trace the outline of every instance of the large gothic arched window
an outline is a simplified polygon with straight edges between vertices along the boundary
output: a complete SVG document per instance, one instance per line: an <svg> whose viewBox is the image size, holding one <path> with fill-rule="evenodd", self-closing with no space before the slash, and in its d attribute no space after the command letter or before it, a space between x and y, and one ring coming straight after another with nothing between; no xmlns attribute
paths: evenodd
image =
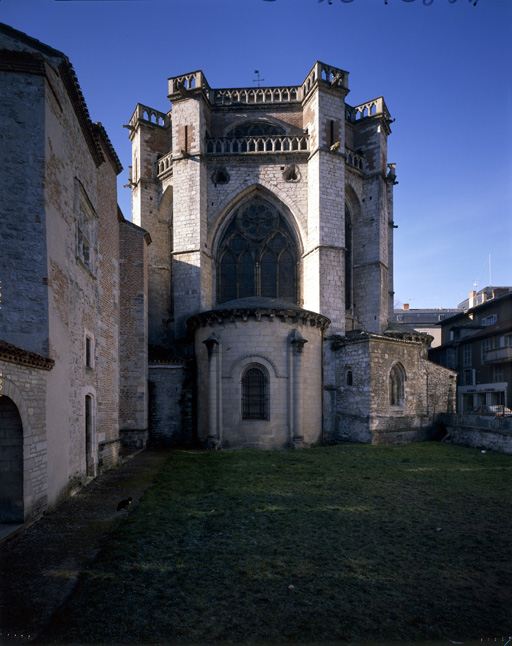
<svg viewBox="0 0 512 646"><path fill-rule="evenodd" d="M281 213L269 202L260 198L255 198L240 207L235 213L223 236L217 257L218 267L218 303L246 297L257 296L280 299L295 303L297 299L297 247L290 229Z"/></svg>
<svg viewBox="0 0 512 646"><path fill-rule="evenodd" d="M266 122L257 121L255 122L246 122L237 126L228 132L228 136L237 138L244 137L267 136L273 136L284 135L285 131L282 127Z"/></svg>

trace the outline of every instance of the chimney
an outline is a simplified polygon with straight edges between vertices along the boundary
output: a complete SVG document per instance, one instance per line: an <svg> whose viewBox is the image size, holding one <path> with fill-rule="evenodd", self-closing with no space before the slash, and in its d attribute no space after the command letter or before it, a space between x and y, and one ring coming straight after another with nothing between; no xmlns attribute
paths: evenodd
<svg viewBox="0 0 512 646"><path fill-rule="evenodd" d="M408 303L404 303L403 306L403 310L409 310L409 305Z"/></svg>
<svg viewBox="0 0 512 646"><path fill-rule="evenodd" d="M510 289L503 287L497 287L499 288L494 288L492 292L492 298L496 298L503 295L508 293Z"/></svg>
<svg viewBox="0 0 512 646"><path fill-rule="evenodd" d="M470 309L474 307L475 306L476 296L476 291L471 291L469 294L469 307Z"/></svg>

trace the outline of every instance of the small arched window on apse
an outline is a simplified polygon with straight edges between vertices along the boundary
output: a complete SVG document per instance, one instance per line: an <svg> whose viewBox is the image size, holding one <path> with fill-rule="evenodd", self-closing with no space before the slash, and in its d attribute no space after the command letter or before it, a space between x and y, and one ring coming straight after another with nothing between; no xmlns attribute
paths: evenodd
<svg viewBox="0 0 512 646"><path fill-rule="evenodd" d="M391 369L389 376L389 402L390 406L399 407L404 407L404 402L405 385L406 375L405 370L401 363L395 363Z"/></svg>
<svg viewBox="0 0 512 646"><path fill-rule="evenodd" d="M242 386L242 419L247 420L269 420L269 405L268 388L269 384L268 373L262 366L254 365L250 365L243 373L241 382Z"/></svg>
<svg viewBox="0 0 512 646"><path fill-rule="evenodd" d="M346 370L345 377L345 385L348 386L353 386L353 373L351 368L349 368Z"/></svg>

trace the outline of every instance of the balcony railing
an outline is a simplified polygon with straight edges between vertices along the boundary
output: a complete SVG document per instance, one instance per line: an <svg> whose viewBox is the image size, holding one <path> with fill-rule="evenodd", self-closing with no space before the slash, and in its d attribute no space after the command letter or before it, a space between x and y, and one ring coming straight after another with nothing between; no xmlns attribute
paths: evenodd
<svg viewBox="0 0 512 646"><path fill-rule="evenodd" d="M309 138L307 134L291 136L287 135L271 136L262 136L231 138L213 138L207 139L206 146L206 153L209 155L234 155L243 154L268 153L308 152L309 148Z"/></svg>
<svg viewBox="0 0 512 646"><path fill-rule="evenodd" d="M157 167L157 178L161 179L166 176L171 176L173 172L172 161L172 151L159 158L156 163Z"/></svg>
<svg viewBox="0 0 512 646"><path fill-rule="evenodd" d="M359 170L364 171L366 170L366 161L364 156L360 155L346 147L346 161L348 165Z"/></svg>
<svg viewBox="0 0 512 646"><path fill-rule="evenodd" d="M280 103L293 102L301 100L302 96L299 88L292 86L284 86L286 87L253 88L218 89L211 92L217 105L246 104L273 103Z"/></svg>
<svg viewBox="0 0 512 646"><path fill-rule="evenodd" d="M484 363L488 364L493 363L504 363L512 361L512 345L503 347L486 350L484 356L483 354Z"/></svg>

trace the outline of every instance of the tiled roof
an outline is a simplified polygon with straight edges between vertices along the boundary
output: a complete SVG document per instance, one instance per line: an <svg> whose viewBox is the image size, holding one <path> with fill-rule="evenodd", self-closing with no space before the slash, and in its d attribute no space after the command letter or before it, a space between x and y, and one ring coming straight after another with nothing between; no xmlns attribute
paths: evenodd
<svg viewBox="0 0 512 646"><path fill-rule="evenodd" d="M173 351L156 345L148 345L148 353L149 357L148 362L151 365L185 365L186 360L177 356Z"/></svg>

